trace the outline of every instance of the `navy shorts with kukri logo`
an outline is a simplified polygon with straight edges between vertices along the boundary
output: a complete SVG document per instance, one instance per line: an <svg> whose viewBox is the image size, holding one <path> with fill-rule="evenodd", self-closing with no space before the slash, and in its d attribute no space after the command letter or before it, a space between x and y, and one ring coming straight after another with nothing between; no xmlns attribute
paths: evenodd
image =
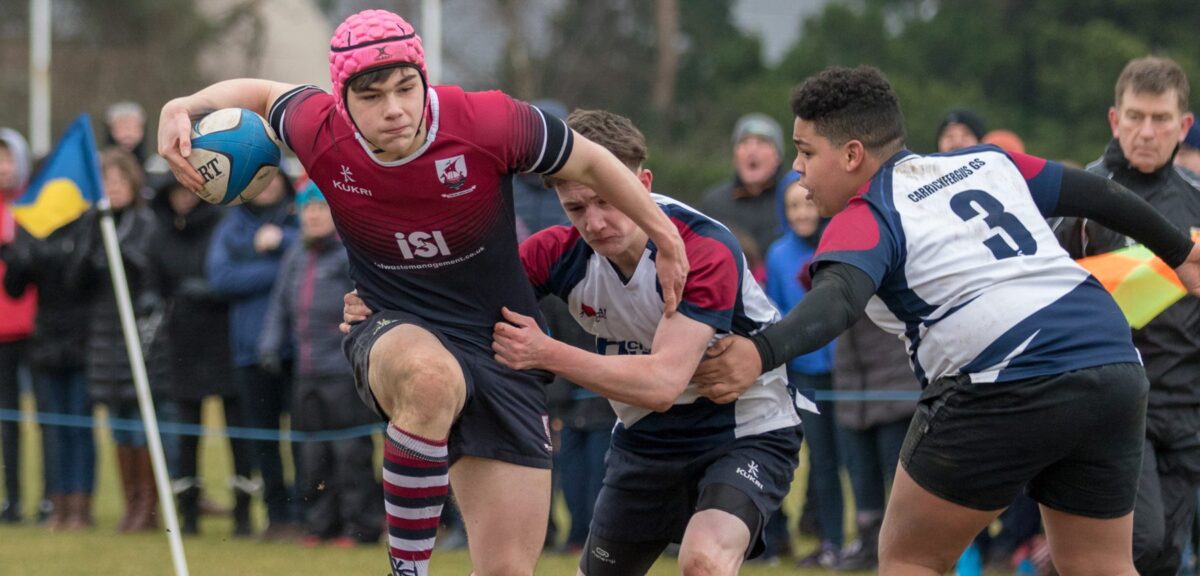
<svg viewBox="0 0 1200 576"><path fill-rule="evenodd" d="M552 466L552 452L545 392L545 375L541 373L510 370L496 362L492 353L431 325L415 315L396 311L381 311L354 325L343 342L343 349L353 369L357 391L363 402L385 421L389 419L374 397L368 381L370 350L383 334L400 325L411 324L431 332L457 360L465 376L467 392L465 404L450 432L448 451L451 465L464 455L496 460L529 467L548 469Z"/></svg>
<svg viewBox="0 0 1200 576"><path fill-rule="evenodd" d="M640 454L613 442L606 459L606 476L594 510L591 531L600 537L617 542L681 541L688 522L695 512L700 493L709 485L725 484L747 495L754 504L761 516L757 529L751 526L750 557L762 549L762 525L780 506L791 485L802 438L801 426L794 426L731 440L728 444L699 452L677 451L671 454Z"/></svg>

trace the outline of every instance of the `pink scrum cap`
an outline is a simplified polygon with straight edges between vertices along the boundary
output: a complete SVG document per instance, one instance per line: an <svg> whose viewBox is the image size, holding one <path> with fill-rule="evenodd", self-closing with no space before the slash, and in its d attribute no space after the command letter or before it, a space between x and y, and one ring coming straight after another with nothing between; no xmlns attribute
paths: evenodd
<svg viewBox="0 0 1200 576"><path fill-rule="evenodd" d="M336 109L349 124L357 129L346 108L345 100L348 83L356 75L378 68L409 64L418 70L427 92L428 84L422 43L411 24L396 14L383 10L366 10L350 16L339 25L330 42L329 62Z"/></svg>

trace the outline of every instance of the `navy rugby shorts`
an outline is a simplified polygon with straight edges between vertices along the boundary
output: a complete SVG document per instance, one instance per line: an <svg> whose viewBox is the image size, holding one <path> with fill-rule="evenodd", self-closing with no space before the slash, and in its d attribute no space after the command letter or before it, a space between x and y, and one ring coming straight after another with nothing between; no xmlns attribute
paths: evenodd
<svg viewBox="0 0 1200 576"><path fill-rule="evenodd" d="M356 387L361 400L386 422L388 417L375 399L368 381L370 351L377 340L391 329L404 324L415 325L435 335L441 343L458 361L466 380L466 399L463 409L451 430L448 445L450 465L463 456L474 456L530 467L548 469L552 466L552 451L546 402L544 373L511 370L495 361L491 352L430 324L415 315L396 311L382 311L353 326L343 342L343 349L353 369Z"/></svg>
<svg viewBox="0 0 1200 576"><path fill-rule="evenodd" d="M964 376L942 378L929 385L923 393L902 448L900 463L917 484L938 497L973 509L996 510L1009 506L1022 488L1035 500L1053 509L1082 516L1105 519L1123 516L1133 510L1141 465L1149 384L1141 365L1124 363L1087 368L1064 373L1006 382L974 383Z"/></svg>
<svg viewBox="0 0 1200 576"><path fill-rule="evenodd" d="M728 444L696 453L681 451L673 453L638 453L613 444L606 459L606 476L594 510L591 531L602 538L619 542L665 541L680 542L702 491L709 485L724 484L742 492L750 498L760 515L758 526L747 526L751 531L751 545L746 557L758 555L763 548L762 529L766 521L780 506L791 485L794 472L799 463L798 456L802 435L801 426L793 426L731 440Z"/></svg>

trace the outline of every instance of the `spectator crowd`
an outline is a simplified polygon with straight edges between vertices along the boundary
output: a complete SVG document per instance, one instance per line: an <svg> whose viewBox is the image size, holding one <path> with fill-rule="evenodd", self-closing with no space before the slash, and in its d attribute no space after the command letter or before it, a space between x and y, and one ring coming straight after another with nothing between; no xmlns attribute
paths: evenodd
<svg viewBox="0 0 1200 576"><path fill-rule="evenodd" d="M60 418L89 418L102 405L110 421L122 498L119 533L157 529L160 497L176 498L183 534L198 534L205 515L231 515L235 537L346 547L377 543L385 532L380 480L374 463L379 440L368 429L379 420L359 401L341 343L342 295L355 288L324 192L303 175L284 168L266 190L245 204L226 209L200 201L145 151L145 114L135 102L121 102L108 108L101 161L103 191L110 203L149 376L161 421L173 495L158 494L144 434L96 207L41 240L15 225L7 207L0 210L0 409L19 410L21 391L32 393L39 413ZM764 528L767 547L759 561L850 571L875 569L887 496L920 389L903 344L868 322L858 322L831 344L787 363L789 386L815 399L821 412L803 417L806 471L795 519L777 511ZM1182 566L1195 572L1197 487L1200 483L1200 386L1200 338L1195 328L1200 301L1188 296L1134 335L1151 383L1144 462L1134 522L1134 559L1145 574L1175 574ZM732 128L730 176L698 196L697 209L728 227L738 238L754 277L782 313L797 305L812 287L809 267L826 225L791 165L790 130L765 113L749 112ZM1087 168L1142 195L1183 230L1200 231L1200 132L1188 111L1188 81L1168 58L1134 59L1119 77L1109 118L1114 139L1095 143L1099 158ZM35 522L54 532L95 529L96 441L91 428L42 422L42 486L22 485L20 423L8 417L0 423L3 487L0 522ZM578 553L586 540L615 416L608 401L558 376L550 387L555 489L563 494L569 525L550 524L546 549ZM959 574L1048 568L1037 504L1021 495L993 527L978 536L959 562ZM204 478L199 436L180 431L201 423L209 399L217 399L229 428L318 433L346 429L368 430L351 438L281 443L278 436L229 435L232 472L229 478ZM1023 154L1026 144L1010 129L988 130L984 117L969 108L949 110L935 130L939 154L983 145ZM554 192L534 176L514 176L513 206L520 238L568 222ZM7 205L23 191L36 165L21 134L0 127L0 192ZM1068 219L1050 223L1073 259L1123 248L1129 240L1090 221ZM560 301L546 298L541 304L552 336L587 350L595 347ZM443 511L439 547L465 547L466 534L452 504ZM565 119L568 109L558 102L540 101L537 107ZM256 527L250 506L257 497L265 509L266 524ZM227 490L228 508L211 494ZM795 550L801 534L814 546Z"/></svg>

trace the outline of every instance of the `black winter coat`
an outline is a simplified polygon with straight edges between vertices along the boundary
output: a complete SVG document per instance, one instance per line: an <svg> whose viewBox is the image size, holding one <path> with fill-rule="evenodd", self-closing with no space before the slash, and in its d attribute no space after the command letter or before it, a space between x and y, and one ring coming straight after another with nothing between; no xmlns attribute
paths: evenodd
<svg viewBox="0 0 1200 576"><path fill-rule="evenodd" d="M61 227L41 241L19 228L16 240L0 249L0 254L8 267L3 281L5 289L11 297L19 297L29 287L36 287L38 308L31 342L29 346L29 360L34 369L45 372L53 372L83 369L85 360L85 350L89 319L89 308L79 291L67 284L65 270L69 259L77 252L80 220Z"/></svg>
<svg viewBox="0 0 1200 576"><path fill-rule="evenodd" d="M885 332L867 318L862 318L838 338L835 346L833 384L834 390L854 392L919 392L921 388L911 368L903 342L893 335ZM835 407L836 422L845 428L861 431L880 425L910 420L918 402L914 400L874 400L838 402Z"/></svg>
<svg viewBox="0 0 1200 576"><path fill-rule="evenodd" d="M114 290L101 234L99 212L94 208L81 217L76 253L67 268L67 282L85 294L90 312L86 365L89 391L94 401L108 403L136 401L136 394ZM152 391L159 397L165 392L167 381L165 350L160 339L162 308L149 258L151 237L156 225L153 215L147 207L131 207L114 214L116 229Z"/></svg>
<svg viewBox="0 0 1200 576"><path fill-rule="evenodd" d="M1132 331L1133 343L1141 353L1147 377L1151 385L1148 402L1151 409L1149 418L1154 419L1157 407L1200 407L1200 298L1185 296L1141 329ZM1200 231L1200 194L1171 162L1149 175L1132 168L1123 153L1118 141L1113 139L1102 158L1088 167L1091 172L1108 177L1126 187L1145 200L1183 232L1195 235ZM1101 254L1124 247L1133 241L1094 222L1066 217L1060 222L1054 221L1056 236L1072 258Z"/></svg>
<svg viewBox="0 0 1200 576"><path fill-rule="evenodd" d="M153 207L158 223L150 242L150 265L166 307L163 324L167 338L166 353L169 368L172 397L179 400L198 401L209 395L232 396L237 392L232 382L232 362L230 354L228 303L210 289L205 272L205 260L212 235L222 216L221 208L202 202L186 215L179 216L171 209L167 200L170 192L164 191L155 198Z"/></svg>

